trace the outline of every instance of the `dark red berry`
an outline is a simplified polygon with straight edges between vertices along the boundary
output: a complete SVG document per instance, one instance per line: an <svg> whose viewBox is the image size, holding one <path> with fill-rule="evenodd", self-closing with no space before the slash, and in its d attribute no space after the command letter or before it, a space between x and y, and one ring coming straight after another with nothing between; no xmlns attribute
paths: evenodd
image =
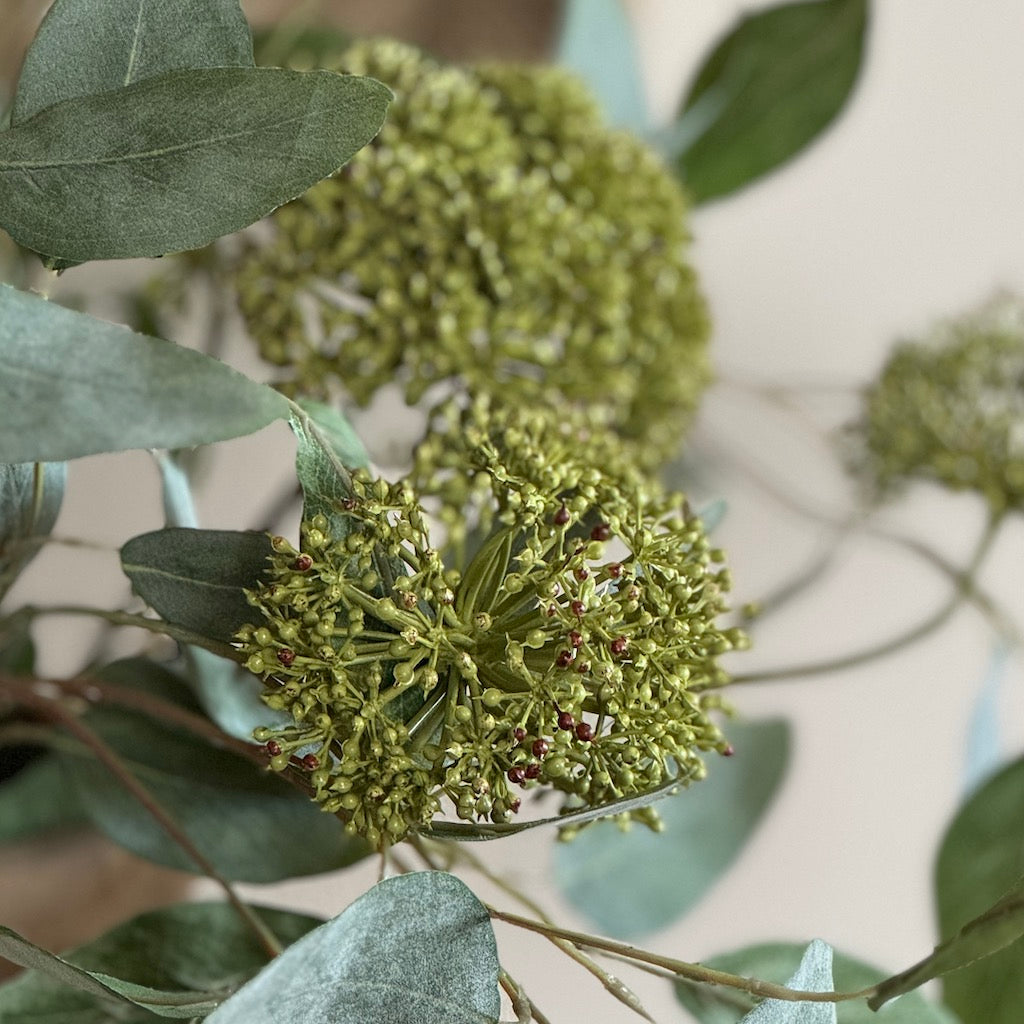
<svg viewBox="0 0 1024 1024"><path fill-rule="evenodd" d="M734 747L730 744L728 744L721 750L721 754L724 756L730 757L734 755L735 751Z"/></svg>
<svg viewBox="0 0 1024 1024"><path fill-rule="evenodd" d="M573 600L570 605L570 609L574 615L581 618L586 609L584 602L580 600Z"/></svg>
<svg viewBox="0 0 1024 1024"><path fill-rule="evenodd" d="M623 571L623 567L621 563L616 562L610 564L605 568L611 578L619 578Z"/></svg>
<svg viewBox="0 0 1024 1024"><path fill-rule="evenodd" d="M525 730L521 727L516 727L513 732L513 736L516 742L520 743L526 738L527 734Z"/></svg>
<svg viewBox="0 0 1024 1024"><path fill-rule="evenodd" d="M507 776L510 782L517 784L522 784L526 778L526 771L521 765L516 765L507 770Z"/></svg>
<svg viewBox="0 0 1024 1024"><path fill-rule="evenodd" d="M561 650L556 657L556 665L561 668L565 668L569 666L573 659L573 653L569 650Z"/></svg>
<svg viewBox="0 0 1024 1024"><path fill-rule="evenodd" d="M574 570L574 575L577 580L581 582L585 581L590 575L589 571L584 565Z"/></svg>
<svg viewBox="0 0 1024 1024"><path fill-rule="evenodd" d="M570 712L566 711L562 711L558 713L557 724L560 729L567 730L572 730L576 724L574 718Z"/></svg>
<svg viewBox="0 0 1024 1024"><path fill-rule="evenodd" d="M582 646L583 640L582 634L576 630L572 630L569 634L569 640L574 648L578 648Z"/></svg>
<svg viewBox="0 0 1024 1024"><path fill-rule="evenodd" d="M293 664L295 657L295 652L288 648L282 648L277 651L277 658L283 666L288 667Z"/></svg>
<svg viewBox="0 0 1024 1024"><path fill-rule="evenodd" d="M590 535L591 540L601 542L605 542L609 540L612 534L609 524L605 523L599 523L592 528Z"/></svg>
<svg viewBox="0 0 1024 1024"><path fill-rule="evenodd" d="M303 767L310 771L315 771L319 766L319 760L317 756L311 753L304 756L301 760Z"/></svg>
<svg viewBox="0 0 1024 1024"><path fill-rule="evenodd" d="M546 608L545 613L547 617L554 617L557 613L557 607L555 604L551 604Z"/></svg>
<svg viewBox="0 0 1024 1024"><path fill-rule="evenodd" d="M549 745L543 738L538 738L533 742L531 750L532 749L533 757L542 758L548 753Z"/></svg>
<svg viewBox="0 0 1024 1024"><path fill-rule="evenodd" d="M589 672L591 668L590 661L582 660L576 664L576 671L580 674L585 674Z"/></svg>
<svg viewBox="0 0 1024 1024"><path fill-rule="evenodd" d="M297 556L293 564L294 568L298 571L304 572L310 569L313 564L313 558L309 555L304 553Z"/></svg>
<svg viewBox="0 0 1024 1024"><path fill-rule="evenodd" d="M348 497L341 500L342 508L346 511L352 511L357 507L357 502L354 498Z"/></svg>
<svg viewBox="0 0 1024 1024"><path fill-rule="evenodd" d="M615 655L621 655L625 653L628 647L628 641L626 637L620 636L613 640L610 645L611 652Z"/></svg>
<svg viewBox="0 0 1024 1024"><path fill-rule="evenodd" d="M558 526L565 526L570 520L570 513L568 509L565 505L562 505L556 512L553 517L553 523Z"/></svg>
<svg viewBox="0 0 1024 1024"><path fill-rule="evenodd" d="M593 730L590 724L585 722L581 722L576 725L575 732L578 739L584 742L590 742L593 738Z"/></svg>
<svg viewBox="0 0 1024 1024"><path fill-rule="evenodd" d="M521 806L521 801L519 798L515 798L509 802L509 810L513 813L517 813Z"/></svg>
<svg viewBox="0 0 1024 1024"><path fill-rule="evenodd" d="M528 780L533 780L538 778L541 773L541 765L535 762L532 762L525 767L525 778Z"/></svg>
<svg viewBox="0 0 1024 1024"><path fill-rule="evenodd" d="M265 746L267 754L273 757L279 755L281 752L280 744L274 740L268 740Z"/></svg>

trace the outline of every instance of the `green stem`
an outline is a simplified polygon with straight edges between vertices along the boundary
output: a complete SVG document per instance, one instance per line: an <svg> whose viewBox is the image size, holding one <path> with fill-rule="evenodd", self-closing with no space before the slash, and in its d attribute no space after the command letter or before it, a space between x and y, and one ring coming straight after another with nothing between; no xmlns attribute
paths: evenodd
<svg viewBox="0 0 1024 1024"><path fill-rule="evenodd" d="M845 670L897 652L924 638L945 624L974 590L974 579L998 532L1003 519L998 515L992 515L978 542L967 568L957 576L955 591L947 601L928 617L911 628L870 647L833 658L792 666L758 671L732 676L729 681L730 685L797 678Z"/></svg>
<svg viewBox="0 0 1024 1024"><path fill-rule="evenodd" d="M66 729L85 745L93 754L207 876L218 883L241 918L249 925L267 954L272 958L281 953L283 947L263 921L240 898L229 881L195 845L174 819L139 780L131 772L119 756L103 739L63 705L62 701L41 695L30 689L18 687L17 699L20 703L37 711Z"/></svg>
<svg viewBox="0 0 1024 1024"><path fill-rule="evenodd" d="M621 942L557 927L509 913L487 906L488 912L492 918L542 935L564 939L578 946L606 951L633 960L665 969L674 976L702 984L717 985L744 991L757 997L793 1002L843 1002L867 998L875 993L876 986L854 992L804 992L754 978L743 977L712 969L700 964L682 961L644 950Z"/></svg>

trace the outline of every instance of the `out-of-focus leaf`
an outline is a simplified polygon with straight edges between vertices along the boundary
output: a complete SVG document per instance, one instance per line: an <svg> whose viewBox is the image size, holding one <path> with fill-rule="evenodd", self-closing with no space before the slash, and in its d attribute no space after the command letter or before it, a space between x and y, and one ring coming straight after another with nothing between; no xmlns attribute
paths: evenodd
<svg viewBox="0 0 1024 1024"><path fill-rule="evenodd" d="M241 626L253 620L256 614L247 601L243 590L257 585L272 552L270 539L263 533L169 528L133 537L121 549L122 568L131 580L133 588L164 620L181 626L214 640L230 643Z"/></svg>
<svg viewBox="0 0 1024 1024"><path fill-rule="evenodd" d="M308 934L276 959L208 1018L208 1024L281 1024L283 1010L287 1021L321 1021L333 1024L441 1024L496 1024L500 1010L497 949L487 910L462 882L446 872L425 872L390 878L376 885L338 917Z"/></svg>
<svg viewBox="0 0 1024 1024"><path fill-rule="evenodd" d="M1022 850L1024 831L1024 758L1006 768L983 785L959 811L942 840L936 870L936 890L940 931L946 938L927 959L881 985L877 1005L943 974L944 1001L968 1024L1017 1024L1024 1001L1024 886Z"/></svg>
<svg viewBox="0 0 1024 1024"><path fill-rule="evenodd" d="M802 150L834 120L847 101L861 69L868 18L867 0L799 0L746 14L712 51L685 97L674 132L674 156L685 183L697 202L723 196L758 179Z"/></svg>
<svg viewBox="0 0 1024 1024"><path fill-rule="evenodd" d="M775 943L758 945L705 960L704 966L732 974L783 984L798 967L806 946L801 943ZM738 990L688 983L677 983L677 998L700 1024L736 1024L755 1006L756 998ZM907 995L887 1009L881 1018L868 1008L865 1000L848 1001L836 1004L836 1024L876 1024L880 1020L890 1024L959 1024L944 1007L927 1003L918 992ZM852 992L867 989L884 978L887 973L844 954L833 953L833 980L836 991Z"/></svg>
<svg viewBox="0 0 1024 1024"><path fill-rule="evenodd" d="M149 0L56 0L44 19L26 55L19 78L11 115L15 126L57 102L116 89L151 76L178 69L253 65L252 43L247 22L237 0L176 0L172 3L154 3Z"/></svg>
<svg viewBox="0 0 1024 1024"><path fill-rule="evenodd" d="M144 79L124 88L59 102L0 134L0 223L16 241L57 263L151 256L199 247L251 224L338 169L379 132L391 94L380 82L360 76L249 67L219 67L172 71Z"/></svg>
<svg viewBox="0 0 1024 1024"><path fill-rule="evenodd" d="M161 475L162 493L166 526L194 529L199 527L188 474L173 453L165 451L154 451L153 455Z"/></svg>
<svg viewBox="0 0 1024 1024"><path fill-rule="evenodd" d="M205 1015L266 963L266 956L249 929L230 905L223 903L198 903L173 906L143 914L59 959L7 935L10 949L26 960L31 953L40 968L0 987L0 1019L7 1024L143 1024L165 1017L185 1018ZM314 918L281 910L252 908L283 945L290 945L321 923Z"/></svg>
<svg viewBox="0 0 1024 1024"><path fill-rule="evenodd" d="M1004 642L996 641L993 646L988 665L977 694L968 727L965 773L965 787L968 794L997 770L1001 763L1000 720L1000 697L1011 652Z"/></svg>
<svg viewBox="0 0 1024 1024"><path fill-rule="evenodd" d="M0 844L15 841L45 830L80 823L87 820L56 759L51 756L42 756L32 761L11 778L4 780L0 786Z"/></svg>
<svg viewBox="0 0 1024 1024"><path fill-rule="evenodd" d="M53 528L60 510L66 482L66 465L62 463L27 463L0 464L0 600L18 575L37 553L45 538Z"/></svg>
<svg viewBox="0 0 1024 1024"><path fill-rule="evenodd" d="M184 448L251 433L288 414L287 400L268 386L255 382L207 355L64 308L37 296L0 284L0 457L8 462L56 461L98 453L143 448Z"/></svg>
<svg viewBox="0 0 1024 1024"><path fill-rule="evenodd" d="M630 939L668 925L691 908L736 858L777 791L788 759L789 735L785 722L774 720L748 723L732 723L726 728L736 754L730 759L716 758L705 779L657 804L665 828L660 834L636 825L624 834L614 821L598 821L555 849L555 877L570 903L607 934Z"/></svg>
<svg viewBox="0 0 1024 1024"><path fill-rule="evenodd" d="M600 102L610 122L640 134L648 127L649 117L633 30L622 0L567 0L556 62L581 76Z"/></svg>

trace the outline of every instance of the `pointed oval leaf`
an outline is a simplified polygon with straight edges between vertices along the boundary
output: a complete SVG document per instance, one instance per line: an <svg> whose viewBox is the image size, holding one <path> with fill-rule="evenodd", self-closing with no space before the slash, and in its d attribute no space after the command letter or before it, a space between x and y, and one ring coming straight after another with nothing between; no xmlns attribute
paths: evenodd
<svg viewBox="0 0 1024 1024"><path fill-rule="evenodd" d="M37 296L0 284L0 458L8 462L57 461L97 453L143 448L185 448L250 433L288 414L287 400L271 388L253 381L209 356L65 308Z"/></svg>
<svg viewBox="0 0 1024 1024"><path fill-rule="evenodd" d="M97 1024L113 1019L130 1024L155 1021L159 1016L183 1018L204 1015L265 964L265 954L233 908L223 902L176 905L149 912L119 926L98 939L58 959L42 952L44 971L29 973L0 987L0 1020L14 1024L25 1021L71 1024ZM281 910L253 908L284 946L290 945L322 922L314 918ZM84 991L67 983L81 980L81 974L106 988L110 994ZM82 973L56 977L68 969ZM124 1004L129 998L138 1008Z"/></svg>
<svg viewBox="0 0 1024 1024"><path fill-rule="evenodd" d="M697 203L725 195L760 177L800 152L836 118L851 93L862 64L868 17L867 0L801 0L746 14L710 54L683 101L675 129L675 158L685 183Z"/></svg>
<svg viewBox="0 0 1024 1024"><path fill-rule="evenodd" d="M249 225L335 171L379 132L391 93L377 81L357 76L251 67L193 69L157 75L121 89L59 102L0 135L0 223L18 243L57 260L78 261L154 256L198 247Z"/></svg>
<svg viewBox="0 0 1024 1024"><path fill-rule="evenodd" d="M761 1003L742 1019L742 1024L837 1024L837 1011L835 1003L803 1003L769 999ZM796 971L786 982L786 987L806 992L826 992L834 990L832 971L832 951L829 945L816 939L809 944Z"/></svg>
<svg viewBox="0 0 1024 1024"><path fill-rule="evenodd" d="M727 731L737 753L730 759L715 759L705 779L657 804L665 828L660 834L636 825L624 834L614 821L598 821L555 849L555 878L569 902L607 934L628 939L665 927L690 909L736 858L777 791L788 759L789 731L784 721L770 721L730 724ZM635 865L643 863L644 871L636 872Z"/></svg>
<svg viewBox="0 0 1024 1024"><path fill-rule="evenodd" d="M254 613L244 594L244 588L253 587L260 578L272 553L269 537L265 533L168 528L137 536L126 543L121 550L122 567L137 594L165 620L214 640L230 643L241 626L253 621Z"/></svg>
<svg viewBox="0 0 1024 1024"><path fill-rule="evenodd" d="M104 706L91 711L84 719L122 758L126 765L220 872L232 880L265 883L344 867L368 854L367 845L346 835L343 825L277 776L232 753L215 748L185 732L162 725L134 711ZM115 842L140 856L172 868L194 872L200 869L121 783L84 748L76 752L62 751L59 755L87 816ZM124 686L132 663L119 663L116 680ZM141 665L135 684L145 685L152 666Z"/></svg>
<svg viewBox="0 0 1024 1024"><path fill-rule="evenodd" d="M248 24L237 0L177 0L173 3L155 3L151 0L56 0L44 19L26 55L19 78L10 119L15 126L58 102L123 87L145 78L181 68L253 66L253 48Z"/></svg>
<svg viewBox="0 0 1024 1024"><path fill-rule="evenodd" d="M38 552L43 541L53 528L61 507L66 481L66 465L62 463L18 463L14 464L0 464L0 599L17 576Z"/></svg>
<svg viewBox="0 0 1024 1024"><path fill-rule="evenodd" d="M300 939L208 1018L208 1024L278 1024L282 1021L329 1021L333 1024L366 1024L371 1021L395 1024L496 1024L500 1010L497 949L487 910L462 882L447 873L425 872L390 878L376 885L338 917Z"/></svg>
<svg viewBox="0 0 1024 1024"><path fill-rule="evenodd" d="M806 947L801 943L774 943L754 946L701 961L708 967L729 973L783 984L798 967ZM740 991L689 983L677 983L676 992L678 1000L700 1024L738 1024L744 1014L754 1008L756 998ZM837 1024L876 1024L880 1019L889 1024L959 1024L953 1016L941 1006L928 1004L918 992L903 997L886 1010L882 1019L861 1000L837 1003ZM885 978L887 972L840 953L833 953L833 978L836 991L861 991Z"/></svg>

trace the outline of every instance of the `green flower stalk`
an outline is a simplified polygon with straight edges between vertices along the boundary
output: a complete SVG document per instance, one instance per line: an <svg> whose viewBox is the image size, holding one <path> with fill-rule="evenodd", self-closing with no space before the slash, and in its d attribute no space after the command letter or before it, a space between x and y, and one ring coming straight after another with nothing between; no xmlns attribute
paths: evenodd
<svg viewBox="0 0 1024 1024"><path fill-rule="evenodd" d="M338 67L384 80L397 96L379 136L337 174L271 216L267 243L248 245L234 273L241 312L265 359L285 368L284 389L323 397L335 384L364 405L385 385L397 380L410 404L456 392L501 394L518 401L594 407L623 436L639 441L637 455L653 467L676 452L709 378L706 310L688 261L687 202L675 178L651 149L627 133L609 130L583 84L563 70L490 64L470 70L441 65L411 47L392 40L359 41L340 56Z"/></svg>
<svg viewBox="0 0 1024 1024"><path fill-rule="evenodd" d="M508 822L520 809L523 792L548 787L567 795L571 806L601 806L616 799L641 794L677 776L682 781L703 777L702 751L730 751L711 715L727 677L716 659L747 642L741 631L719 627L729 575L682 496L666 494L640 475L626 476L584 460L591 447L571 444L580 424L570 423L563 448L545 458L536 444L553 430L550 414L493 413L485 403L466 414L477 422L460 443L490 488L488 537L461 571L445 563L432 537L423 502L431 499L429 480L418 495L408 481L390 483L358 474L346 506L348 533L331 537L324 516L303 524L299 549L277 536L266 580L248 595L261 620L238 634L246 666L265 680L267 706L290 712L295 724L258 730L277 770L290 765L306 772L322 809L343 816L350 830L384 847L450 810L466 821ZM400 561L408 571L387 591L373 566L382 557ZM647 807L636 816L654 825L657 817Z"/></svg>
<svg viewBox="0 0 1024 1024"><path fill-rule="evenodd" d="M1002 295L971 315L941 323L923 343L904 342L894 350L877 383L868 390L861 422L853 429L860 443L854 462L878 495L884 495L911 479L928 479L955 490L979 491L995 513L1024 507L1024 305L1017 299Z"/></svg>

